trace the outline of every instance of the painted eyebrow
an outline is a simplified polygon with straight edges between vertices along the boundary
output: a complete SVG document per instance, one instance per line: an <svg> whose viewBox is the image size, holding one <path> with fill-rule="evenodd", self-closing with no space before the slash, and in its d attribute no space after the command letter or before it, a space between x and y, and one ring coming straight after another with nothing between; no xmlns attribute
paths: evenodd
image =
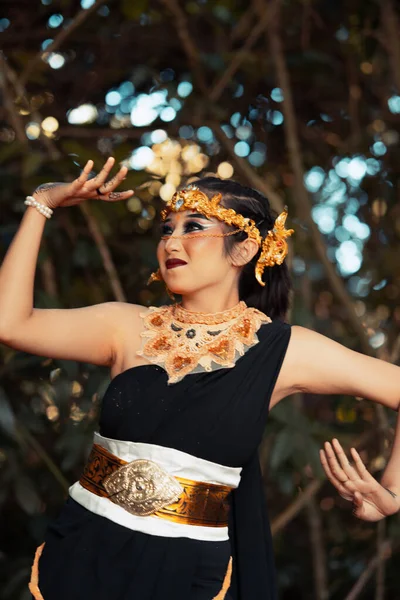
<svg viewBox="0 0 400 600"><path fill-rule="evenodd" d="M193 213L188 215L187 214L186 218L193 218L193 217L210 221L210 219L204 215L200 213ZM163 222L167 222L171 220L171 218L169 217Z"/></svg>

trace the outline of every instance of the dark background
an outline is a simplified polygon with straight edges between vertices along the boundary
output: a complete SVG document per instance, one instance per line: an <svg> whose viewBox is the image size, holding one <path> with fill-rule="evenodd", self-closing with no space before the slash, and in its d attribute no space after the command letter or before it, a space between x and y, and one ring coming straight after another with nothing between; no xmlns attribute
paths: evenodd
<svg viewBox="0 0 400 600"><path fill-rule="evenodd" d="M236 179L265 193L276 211L289 207L288 228L294 228L288 258L295 290L289 322L314 329L352 349L399 364L400 286L399 246L400 16L397 3L387 0L318 1L314 0L210 0L108 1L4 0L0 9L0 174L0 256L4 255L25 211L23 200L40 182L72 180L90 157L98 170L109 154L130 168L125 187L137 190L129 201L110 204L92 201L56 211L44 230L35 285L35 306L72 308L113 300L156 305L170 301L159 283L146 287L147 277L156 266L157 214L178 186L208 173ZM396 414L361 398L302 395L288 398L272 410L261 453L273 531L281 600L390 600L399 599L398 550L400 531L398 515L374 525L353 518L350 505L324 479L317 452L324 442L336 435L346 448L356 444L371 471L379 477L390 451ZM46 525L58 513L70 486L79 476L90 446L109 372L99 367L27 355L0 344L0 596L5 600L28 600L27 582L35 549L42 541Z"/></svg>

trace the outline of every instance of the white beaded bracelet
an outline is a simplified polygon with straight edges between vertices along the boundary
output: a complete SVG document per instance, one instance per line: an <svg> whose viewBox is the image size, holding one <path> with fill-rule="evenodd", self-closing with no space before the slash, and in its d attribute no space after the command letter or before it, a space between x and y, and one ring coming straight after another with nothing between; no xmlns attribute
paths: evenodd
<svg viewBox="0 0 400 600"><path fill-rule="evenodd" d="M39 202L32 196L27 196L25 201L24 202L25 205L34 207L35 208L44 216L47 218L51 218L53 212L54 211L45 205Z"/></svg>

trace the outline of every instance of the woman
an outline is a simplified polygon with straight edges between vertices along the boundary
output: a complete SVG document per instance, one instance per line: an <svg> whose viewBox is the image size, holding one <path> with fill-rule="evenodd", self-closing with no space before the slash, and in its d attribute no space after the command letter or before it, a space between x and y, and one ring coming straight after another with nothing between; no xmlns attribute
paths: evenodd
<svg viewBox="0 0 400 600"><path fill-rule="evenodd" d="M87 180L93 164L90 160L80 177L72 184L46 184L25 201L29 207L0 269L0 339L11 347L39 355L110 366L112 380L104 395L99 426L89 458L79 482L74 483L61 514L49 528L35 558L30 589L35 599L54 600L119 600L214 599L247 600L276 598L272 545L262 489L257 451L270 409L283 398L298 391L328 394L353 394L399 409L400 368L353 351L319 334L283 321L288 308L290 285L287 267L283 262L287 252L286 238L294 231L285 229L286 210L274 220L267 199L257 192L233 182L207 177L176 193L162 214L161 237L157 250L159 269L150 279L164 281L170 294L181 294L182 302L156 308L114 302L72 310L45 310L32 308L34 272L44 223L55 208L93 199L112 201L129 198L133 192L114 192L127 173L123 167L111 181L107 181L114 161L109 159L97 177ZM400 466L400 430L398 426L393 452L380 484L369 474L354 448L351 465L337 440L326 444L320 458L328 477L344 497L352 501L357 518L376 521L399 510Z"/></svg>

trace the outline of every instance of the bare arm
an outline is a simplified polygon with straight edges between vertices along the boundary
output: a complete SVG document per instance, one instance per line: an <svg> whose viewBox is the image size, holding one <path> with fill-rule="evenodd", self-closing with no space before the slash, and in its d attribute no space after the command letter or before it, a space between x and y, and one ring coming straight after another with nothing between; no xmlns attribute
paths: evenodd
<svg viewBox="0 0 400 600"><path fill-rule="evenodd" d="M353 351L323 335L303 327L293 325L291 338L281 371L283 384L285 388L306 392L322 394L347 394L369 399L398 411L395 438L390 458L380 483L369 473L355 449L351 449L353 464L349 462L338 440L333 440L332 444L325 442L324 448L321 452L321 461L327 475L342 496L354 502L354 514L361 519L375 521L398 511L400 506L400 367L384 361Z"/></svg>
<svg viewBox="0 0 400 600"><path fill-rule="evenodd" d="M112 365L124 328L128 322L133 322L141 307L124 303L112 302L76 309L37 309L33 307L34 293L34 281L37 259L46 218L33 207L28 207L23 217L22 221L0 268L0 341L13 348L41 356L69 359L101 365ZM113 190L127 172L123 169L109 184L104 183L114 162L109 159L100 174L94 180L86 181L93 163L89 162L79 179L71 184L62 184L51 189L46 195L42 194L37 196L38 201L53 207L51 200L67 205L81 201L96 194L95 186L101 185L108 190L100 199L113 200ZM130 196L132 192L122 192L119 197L123 199Z"/></svg>
<svg viewBox="0 0 400 600"><path fill-rule="evenodd" d="M32 354L57 359L73 360L111 367L115 362L123 344L124 334L128 327L133 333L140 330L139 313L145 307L122 302L109 302L91 306L73 309L34 309L28 318L16 325L6 334L0 334L0 341L12 348Z"/></svg>
<svg viewBox="0 0 400 600"><path fill-rule="evenodd" d="M379 403L395 410L399 410L400 400L400 367L380 359L374 358L352 350L329 338L312 330L299 326L292 326L291 338L282 368L282 383L287 388L317 394L346 394L365 398Z"/></svg>

